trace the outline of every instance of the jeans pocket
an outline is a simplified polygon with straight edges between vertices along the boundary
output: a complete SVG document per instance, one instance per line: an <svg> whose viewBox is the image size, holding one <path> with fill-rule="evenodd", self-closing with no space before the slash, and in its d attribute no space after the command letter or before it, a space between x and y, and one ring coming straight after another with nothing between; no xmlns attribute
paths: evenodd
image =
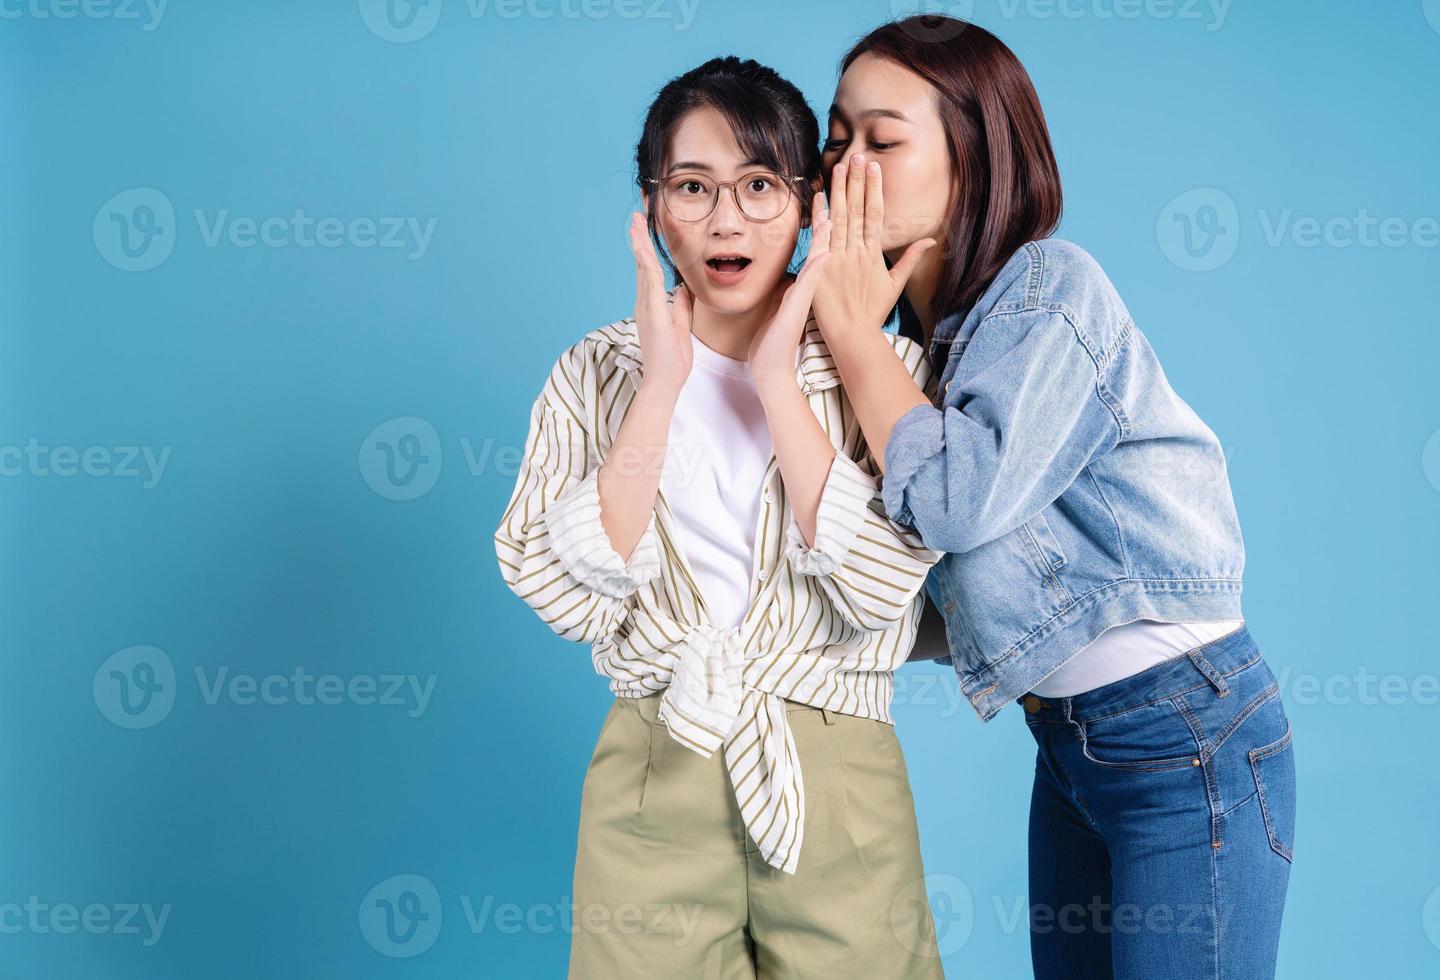
<svg viewBox="0 0 1440 980"><path fill-rule="evenodd" d="M1090 761L1107 767L1137 771L1163 771L1196 766L1199 756L1199 747L1193 731L1173 701L1167 700L1131 709L1103 718L1078 723L1078 734L1084 756Z"/></svg>
<svg viewBox="0 0 1440 980"><path fill-rule="evenodd" d="M1257 795L1271 848L1288 862L1293 860L1294 831L1296 815L1296 775L1291 730L1287 720L1285 734L1274 743L1248 751Z"/></svg>

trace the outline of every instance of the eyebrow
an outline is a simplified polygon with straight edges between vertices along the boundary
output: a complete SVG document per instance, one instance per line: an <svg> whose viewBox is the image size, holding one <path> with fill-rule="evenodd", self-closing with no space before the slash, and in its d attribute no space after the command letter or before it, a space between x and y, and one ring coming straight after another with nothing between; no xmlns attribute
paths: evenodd
<svg viewBox="0 0 1440 980"><path fill-rule="evenodd" d="M714 173L713 168L706 164L695 161L680 161L670 165L667 169L666 173L674 173L678 171L698 171L706 173ZM750 158L739 165L742 169L757 166L766 166L764 162L754 158Z"/></svg>
<svg viewBox="0 0 1440 980"><path fill-rule="evenodd" d="M908 123L913 121L907 116L898 110L883 108L870 108L858 114L859 120L866 120L872 118L892 118ZM845 113L837 105L832 104L829 111L831 117L839 116L845 118Z"/></svg>

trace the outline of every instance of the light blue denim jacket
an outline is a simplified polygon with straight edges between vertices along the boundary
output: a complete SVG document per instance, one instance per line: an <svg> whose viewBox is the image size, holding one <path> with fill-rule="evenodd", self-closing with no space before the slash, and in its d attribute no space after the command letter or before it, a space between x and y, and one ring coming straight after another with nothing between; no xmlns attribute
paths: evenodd
<svg viewBox="0 0 1440 980"><path fill-rule="evenodd" d="M1022 695L1110 627L1139 619L1206 621L1239 619L1244 549L1221 446L1215 435L1170 387L1154 352L1095 259L1072 242L1048 239L1027 243L1011 257L973 308L939 321L928 353L940 379L936 405L915 406L897 421L884 451L883 504L893 521L916 528L927 547L947 552L927 579L927 591L945 619L950 656L961 690L984 721Z"/></svg>

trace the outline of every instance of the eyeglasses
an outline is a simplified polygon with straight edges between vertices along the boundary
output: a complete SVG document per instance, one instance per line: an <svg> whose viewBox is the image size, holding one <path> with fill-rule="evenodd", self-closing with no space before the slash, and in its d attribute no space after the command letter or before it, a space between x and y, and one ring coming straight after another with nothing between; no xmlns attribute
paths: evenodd
<svg viewBox="0 0 1440 980"><path fill-rule="evenodd" d="M662 179L646 178L651 185L660 185L660 195L668 212L678 220L688 222L704 220L713 212L718 202L720 188L729 187L739 209L748 219L759 222L772 220L784 213L791 195L798 195L798 184L805 182L803 177L788 177L768 171L753 171L734 181L718 181L699 173L680 173Z"/></svg>

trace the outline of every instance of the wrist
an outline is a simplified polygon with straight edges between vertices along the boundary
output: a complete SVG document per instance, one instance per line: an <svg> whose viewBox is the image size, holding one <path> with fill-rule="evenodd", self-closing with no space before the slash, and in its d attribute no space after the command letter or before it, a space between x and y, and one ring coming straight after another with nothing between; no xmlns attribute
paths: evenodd
<svg viewBox="0 0 1440 980"><path fill-rule="evenodd" d="M803 398L800 386L795 375L792 373L785 377L758 377L754 379L758 395L763 405L767 406L780 403L797 398Z"/></svg>
<svg viewBox="0 0 1440 980"><path fill-rule="evenodd" d="M642 374L641 378L637 386L637 397L643 397L650 400L675 402L686 382L686 377L665 377Z"/></svg>
<svg viewBox="0 0 1440 980"><path fill-rule="evenodd" d="M830 344L841 341L848 337L883 333L885 321L873 322L872 318L864 316L853 316L833 315L824 319L817 315L816 322L823 338Z"/></svg>

